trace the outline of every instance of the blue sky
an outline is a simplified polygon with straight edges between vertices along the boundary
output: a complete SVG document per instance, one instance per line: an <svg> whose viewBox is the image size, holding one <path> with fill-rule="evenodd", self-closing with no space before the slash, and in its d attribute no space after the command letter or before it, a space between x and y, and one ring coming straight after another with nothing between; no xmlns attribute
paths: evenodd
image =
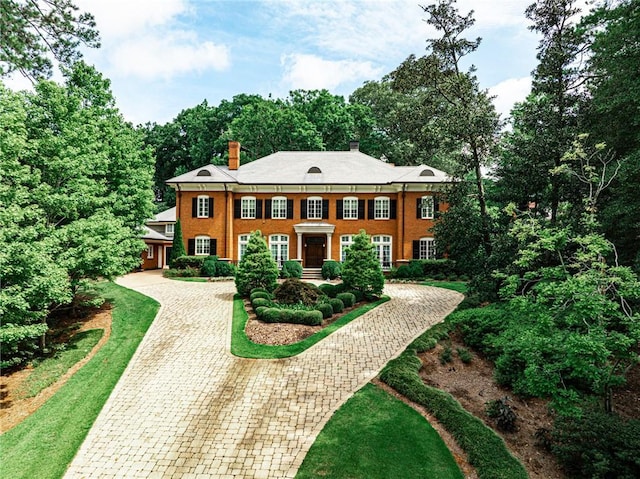
<svg viewBox="0 0 640 479"><path fill-rule="evenodd" d="M85 51L85 58L111 80L118 106L127 120L137 124L152 121L163 123L171 120L183 109L195 106L205 99L212 105L241 93L285 97L291 89L325 89L346 97L366 81L377 80L394 69L410 54L424 55L427 38L438 36L424 21L426 16L418 4L426 4L429 0L260 0L75 0L80 9L94 13L102 39L102 49ZM481 86L497 96L495 101L498 111L506 115L514 102L524 99L530 88L530 74L536 64L537 36L528 30L524 10L531 0L458 0L459 12L475 11L476 25L468 34L484 38L480 48L470 59L478 68L477 73Z"/></svg>

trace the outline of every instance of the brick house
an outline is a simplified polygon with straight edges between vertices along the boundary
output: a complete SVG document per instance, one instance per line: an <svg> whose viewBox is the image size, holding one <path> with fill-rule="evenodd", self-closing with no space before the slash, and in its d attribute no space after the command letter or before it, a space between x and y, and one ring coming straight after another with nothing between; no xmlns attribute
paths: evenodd
<svg viewBox="0 0 640 479"><path fill-rule="evenodd" d="M252 230L261 230L278 264L290 259L300 261L304 268L320 268L326 259L342 261L354 235L363 229L371 236L384 269L414 259L435 258L435 248L431 229L439 213L448 207L441 199L443 190L451 180L447 174L428 166L396 166L361 153L356 142L351 142L349 151L289 151L279 152L240 166L240 144L229 141L229 162L227 166L207 165L171 179L166 183L176 190L176 206L187 251L191 255L215 255L236 262L240 259Z"/></svg>
<svg viewBox="0 0 640 479"><path fill-rule="evenodd" d="M157 216L146 222L143 233L142 238L146 245L146 249L142 253L142 259L141 268L145 270L152 269L164 268L168 263L170 256L176 220L176 208L174 207L155 215Z"/></svg>

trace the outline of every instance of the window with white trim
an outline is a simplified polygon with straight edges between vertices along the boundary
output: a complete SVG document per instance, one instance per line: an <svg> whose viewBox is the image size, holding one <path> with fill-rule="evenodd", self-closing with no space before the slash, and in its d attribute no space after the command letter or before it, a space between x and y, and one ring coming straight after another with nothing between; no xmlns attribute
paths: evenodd
<svg viewBox="0 0 640 479"><path fill-rule="evenodd" d="M322 219L322 197L311 197L307 199L307 219Z"/></svg>
<svg viewBox="0 0 640 479"><path fill-rule="evenodd" d="M200 256L208 256L210 253L210 237L202 235L203 236L195 236L195 255Z"/></svg>
<svg viewBox="0 0 640 479"><path fill-rule="evenodd" d="M353 235L342 235L340 238L340 257L342 262L344 262L346 258L347 252L349 248L353 243Z"/></svg>
<svg viewBox="0 0 640 479"><path fill-rule="evenodd" d="M165 227L165 235L168 236L173 236L174 234L174 226L176 226L172 223L173 224L166 224Z"/></svg>
<svg viewBox="0 0 640 479"><path fill-rule="evenodd" d="M147 259L153 259L154 257L154 252L155 246L153 245L147 245Z"/></svg>
<svg viewBox="0 0 640 479"><path fill-rule="evenodd" d="M256 219L256 198L247 196L241 198L241 219Z"/></svg>
<svg viewBox="0 0 640 479"><path fill-rule="evenodd" d="M269 244L271 253L274 259L280 268L284 265L282 264L289 259L289 237L286 235L281 235L277 234L275 235L270 235L269 240Z"/></svg>
<svg viewBox="0 0 640 479"><path fill-rule="evenodd" d="M421 219L434 219L434 200L433 196L423 196L421 199Z"/></svg>
<svg viewBox="0 0 640 479"><path fill-rule="evenodd" d="M199 195L197 198L197 218L209 218L209 197L205 195Z"/></svg>
<svg viewBox="0 0 640 479"><path fill-rule="evenodd" d="M343 200L343 219L358 219L358 197L345 197Z"/></svg>
<svg viewBox="0 0 640 479"><path fill-rule="evenodd" d="M377 197L374 201L374 219L390 219L390 201L389 197Z"/></svg>
<svg viewBox="0 0 640 479"><path fill-rule="evenodd" d="M238 260L241 260L246 251L249 240L250 235L248 234L238 235Z"/></svg>
<svg viewBox="0 0 640 479"><path fill-rule="evenodd" d="M372 242L375 248L378 258L383 269L387 269L391 268L392 264L392 258L391 254L392 250L392 236L386 235L377 235L372 237Z"/></svg>
<svg viewBox="0 0 640 479"><path fill-rule="evenodd" d="M287 219L287 197L273 197L271 204L271 219Z"/></svg>
<svg viewBox="0 0 640 479"><path fill-rule="evenodd" d="M420 238L419 243L419 250L418 248L419 255L419 259L435 259L436 257L435 243L434 238Z"/></svg>

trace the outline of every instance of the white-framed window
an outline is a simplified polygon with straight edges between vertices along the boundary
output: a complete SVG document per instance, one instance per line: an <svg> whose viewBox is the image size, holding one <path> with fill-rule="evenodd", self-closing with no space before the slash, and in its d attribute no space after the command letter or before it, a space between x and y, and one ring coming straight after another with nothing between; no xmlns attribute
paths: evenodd
<svg viewBox="0 0 640 479"><path fill-rule="evenodd" d="M322 197L311 197L307 199L307 219L322 219Z"/></svg>
<svg viewBox="0 0 640 479"><path fill-rule="evenodd" d="M238 235L238 260L241 260L246 251L249 240L250 235L248 234Z"/></svg>
<svg viewBox="0 0 640 479"><path fill-rule="evenodd" d="M207 256L210 254L210 237L204 235L200 236L195 236L195 255L200 256L204 255Z"/></svg>
<svg viewBox="0 0 640 479"><path fill-rule="evenodd" d="M344 262L345 261L348 249L353 243L353 235L342 235L340 238L340 257L342 262Z"/></svg>
<svg viewBox="0 0 640 479"><path fill-rule="evenodd" d="M390 201L389 197L376 197L374 200L374 219L390 219Z"/></svg>
<svg viewBox="0 0 640 479"><path fill-rule="evenodd" d="M209 197L205 195L199 195L197 198L197 218L209 218Z"/></svg>
<svg viewBox="0 0 640 479"><path fill-rule="evenodd" d="M372 242L374 245L381 265L383 269L387 269L391 268L392 264L392 237L388 235L376 235L372 237Z"/></svg>
<svg viewBox="0 0 640 479"><path fill-rule="evenodd" d="M343 200L343 219L358 219L358 197L345 197Z"/></svg>
<svg viewBox="0 0 640 479"><path fill-rule="evenodd" d="M153 259L154 257L154 252L155 246L153 245L147 245L147 251L146 256L147 254L147 259Z"/></svg>
<svg viewBox="0 0 640 479"><path fill-rule="evenodd" d="M287 219L287 197L273 197L271 204L271 219Z"/></svg>
<svg viewBox="0 0 640 479"><path fill-rule="evenodd" d="M419 243L419 259L435 259L436 257L435 243L434 238L420 238Z"/></svg>
<svg viewBox="0 0 640 479"><path fill-rule="evenodd" d="M277 234L269 236L269 242L270 250L274 259L280 268L283 264L283 263L289 259L289 237L286 235L282 235Z"/></svg>
<svg viewBox="0 0 640 479"><path fill-rule="evenodd" d="M433 196L424 196L421 198L420 209L420 215L421 219L434 219L434 200Z"/></svg>
<svg viewBox="0 0 640 479"><path fill-rule="evenodd" d="M165 235L168 236L173 236L174 234L174 226L176 226L172 223L170 224L166 224L165 227Z"/></svg>
<svg viewBox="0 0 640 479"><path fill-rule="evenodd" d="M254 197L246 196L241 198L241 219L256 219L256 198Z"/></svg>

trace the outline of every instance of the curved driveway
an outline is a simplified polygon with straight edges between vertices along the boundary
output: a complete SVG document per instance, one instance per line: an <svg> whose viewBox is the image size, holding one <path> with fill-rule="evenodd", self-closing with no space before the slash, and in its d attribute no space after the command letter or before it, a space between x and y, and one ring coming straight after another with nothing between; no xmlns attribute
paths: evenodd
<svg viewBox="0 0 640 479"><path fill-rule="evenodd" d="M429 326L442 320L462 300L462 295L449 290L411 285L387 285L385 292L393 299L357 319L298 356L279 360L253 360L234 357L229 352L233 294L236 290L232 282L192 283L164 279L157 271L124 276L118 283L154 298L162 304L160 311L69 468L64 478L283 478L294 477L312 443L330 417L352 394L377 375L381 368Z"/></svg>

